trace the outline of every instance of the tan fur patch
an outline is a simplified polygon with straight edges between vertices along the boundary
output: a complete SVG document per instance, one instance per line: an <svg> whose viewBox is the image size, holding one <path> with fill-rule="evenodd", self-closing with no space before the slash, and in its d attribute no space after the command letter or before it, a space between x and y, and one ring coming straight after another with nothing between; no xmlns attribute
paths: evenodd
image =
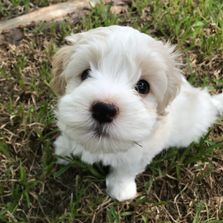
<svg viewBox="0 0 223 223"><path fill-rule="evenodd" d="M58 95L63 95L65 92L66 84L67 82L63 72L65 68L68 63L74 47L72 46L65 46L60 49L57 52L54 56L52 62L52 70L53 78L50 84L51 87L54 92Z"/></svg>

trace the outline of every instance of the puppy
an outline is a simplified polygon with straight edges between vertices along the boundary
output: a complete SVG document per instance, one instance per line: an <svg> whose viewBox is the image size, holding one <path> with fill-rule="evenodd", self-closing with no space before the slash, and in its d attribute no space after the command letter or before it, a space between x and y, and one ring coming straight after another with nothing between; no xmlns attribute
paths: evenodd
<svg viewBox="0 0 223 223"><path fill-rule="evenodd" d="M53 73L52 88L60 96L56 113L59 127L61 134L55 142L55 154L61 156L67 156L71 155L80 156L83 161L91 164L100 161L105 165L110 165L111 170L106 179L107 192L112 197L120 201L131 199L135 197L137 193L135 179L136 175L142 172L153 157L168 147L187 147L192 141L197 140L207 131L209 126L214 123L218 115L223 114L223 94L212 96L205 90L195 88L189 84L181 73L177 59L178 55L170 44L158 41L147 35L129 27L117 26L111 26L91 30L87 32L72 35L66 38L69 44L61 48L53 58Z"/></svg>

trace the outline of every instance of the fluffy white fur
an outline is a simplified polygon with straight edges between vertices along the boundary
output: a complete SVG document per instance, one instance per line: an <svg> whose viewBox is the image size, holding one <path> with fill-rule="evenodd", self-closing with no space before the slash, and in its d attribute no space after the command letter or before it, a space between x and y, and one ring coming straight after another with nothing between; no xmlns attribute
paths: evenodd
<svg viewBox="0 0 223 223"><path fill-rule="evenodd" d="M90 30L86 32L72 35L66 38L69 44L58 51L53 60L53 68L54 78L51 85L60 96L56 113L61 134L55 142L55 155L66 156L71 154L80 156L83 161L91 164L98 161L111 166L111 171L106 179L107 191L110 196L120 201L134 198L137 194L135 179L136 175L142 172L153 157L170 146L185 147L205 133L210 125L214 123L218 115L223 112L223 94L212 96L204 89L195 88L189 84L180 72L176 59L178 55L170 44L159 41L130 27L112 26ZM100 101L115 104L119 109L119 113L113 122L102 126L104 135L98 136L94 134L95 121L91 116L90 106L96 101ZM145 79L150 83L151 89L150 93L146 95L140 95L134 88L139 79ZM91 69L89 78L82 82L80 78L81 73L87 68Z"/></svg>

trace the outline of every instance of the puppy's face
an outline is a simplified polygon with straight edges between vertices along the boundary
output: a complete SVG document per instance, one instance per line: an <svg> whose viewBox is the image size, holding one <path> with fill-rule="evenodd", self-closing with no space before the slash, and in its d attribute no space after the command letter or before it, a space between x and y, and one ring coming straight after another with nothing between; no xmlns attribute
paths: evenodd
<svg viewBox="0 0 223 223"><path fill-rule="evenodd" d="M108 152L123 151L129 149L135 145L140 146L140 142L150 136L156 123L158 116L164 114L166 106L172 101L175 96L180 85L180 78L179 71L176 67L174 49L167 44L166 45L152 38L129 27L112 26L110 27L96 29L83 33L73 35L67 38L70 44L60 49L55 56L53 62L53 68L54 78L52 82L52 86L57 93L61 95L58 105L57 115L59 128L71 138L91 152L100 152L104 153Z"/></svg>

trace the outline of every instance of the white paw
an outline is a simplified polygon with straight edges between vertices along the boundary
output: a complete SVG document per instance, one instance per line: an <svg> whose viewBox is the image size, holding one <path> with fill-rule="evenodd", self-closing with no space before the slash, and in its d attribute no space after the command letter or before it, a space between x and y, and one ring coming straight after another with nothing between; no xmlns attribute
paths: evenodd
<svg viewBox="0 0 223 223"><path fill-rule="evenodd" d="M134 180L135 179L127 180L116 180L115 178L111 178L109 177L107 178L106 179L106 184L107 188L106 190L109 195L113 198L118 200L119 201L123 201L133 199L137 196L136 184Z"/></svg>
<svg viewBox="0 0 223 223"><path fill-rule="evenodd" d="M72 153L72 149L71 149L72 147L66 137L62 136L59 136L54 143L55 149L55 154L57 159L57 163L62 165L66 165L70 162L66 159L62 157L70 156Z"/></svg>
<svg viewBox="0 0 223 223"><path fill-rule="evenodd" d="M64 157L67 155L62 153L63 151L61 148L63 147L58 147L56 146L55 150L56 160L57 158L56 163L62 165L66 165L70 162L68 160L64 158Z"/></svg>
<svg viewBox="0 0 223 223"><path fill-rule="evenodd" d="M69 161L65 159L59 157L55 157L57 158L56 163L60 165L65 165L69 164Z"/></svg>

